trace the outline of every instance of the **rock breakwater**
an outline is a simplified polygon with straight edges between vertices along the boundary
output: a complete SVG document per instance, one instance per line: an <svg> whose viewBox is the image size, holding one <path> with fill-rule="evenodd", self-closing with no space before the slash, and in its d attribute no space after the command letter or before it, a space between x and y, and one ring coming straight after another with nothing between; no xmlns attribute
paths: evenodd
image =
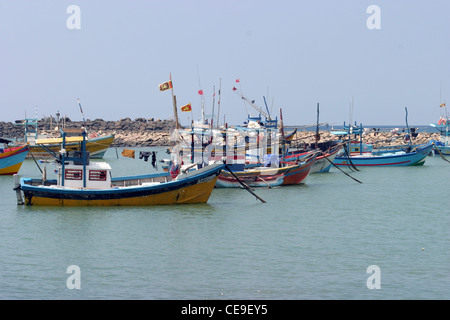
<svg viewBox="0 0 450 320"><path fill-rule="evenodd" d="M159 146L166 146L170 145L170 136L175 126L174 120L167 120L138 118L133 120L129 118L125 118L115 121L106 121L101 119L87 120L85 124L88 131L97 133L101 135L106 134L115 134L115 139L112 145L114 147L136 147ZM395 145L408 144L405 132L380 131L368 131L363 135L364 142L373 144L375 148ZM20 120L15 123L9 122L0 122L0 137L18 141L22 140L24 136L24 126L20 124ZM56 119L46 119L38 120L38 133L53 136L58 136L57 123ZM310 144L315 142L315 132L309 131L298 131L294 137L292 145L301 144L305 143ZM412 144L420 144L429 142L431 140L439 140L439 133L418 132L412 136ZM81 128L84 124L82 121L72 121L68 118L64 118L61 122L65 128ZM320 142L335 140L339 138L328 131L320 131Z"/></svg>
<svg viewBox="0 0 450 320"><path fill-rule="evenodd" d="M420 132L410 135L403 131L368 131L363 134L363 140L365 143L372 144L376 148L410 144L408 138L410 137L413 145L429 143L430 140L439 140L439 133ZM315 132L307 131L301 131L296 133L293 139L292 145L305 143L307 144L311 144L315 143ZM319 134L320 138L319 142L323 142L333 140L339 140L339 137L327 131L320 131Z"/></svg>

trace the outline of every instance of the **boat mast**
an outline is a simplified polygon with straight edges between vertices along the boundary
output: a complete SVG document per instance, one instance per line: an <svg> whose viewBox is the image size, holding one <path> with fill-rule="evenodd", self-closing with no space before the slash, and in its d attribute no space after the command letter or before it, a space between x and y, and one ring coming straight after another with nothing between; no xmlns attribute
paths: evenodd
<svg viewBox="0 0 450 320"><path fill-rule="evenodd" d="M221 78L219 81L218 102L217 120L216 127L217 129L219 126L219 121L220 123L219 119L220 111L221 93Z"/></svg>
<svg viewBox="0 0 450 320"><path fill-rule="evenodd" d="M175 128L175 129L179 129L180 127L178 120L177 108L176 97L174 94L173 89L173 84L172 80L171 73L169 75L169 79L171 83L171 91L173 103L174 112Z"/></svg>
<svg viewBox="0 0 450 320"><path fill-rule="evenodd" d="M285 142L286 144L285 140L284 127L282 114L282 110L280 107L280 126L282 138L282 160L285 161L285 147L286 149Z"/></svg>
<svg viewBox="0 0 450 320"><path fill-rule="evenodd" d="M315 149L318 149L319 132L319 103L317 103L317 122L316 126L315 143Z"/></svg>
<svg viewBox="0 0 450 320"><path fill-rule="evenodd" d="M198 92L201 96L201 121L202 127L205 123L205 116L204 99L204 94L201 88L200 79L199 70L197 64L197 70L199 86L199 90Z"/></svg>
<svg viewBox="0 0 450 320"><path fill-rule="evenodd" d="M411 139L412 139L411 134L408 123L408 111L406 107L405 108L406 114L405 119L408 132L409 138L409 144L411 148L412 144Z"/></svg>
<svg viewBox="0 0 450 320"><path fill-rule="evenodd" d="M213 86L213 96L212 111L211 119L210 128L213 129L214 116L214 112L215 98L215 86Z"/></svg>

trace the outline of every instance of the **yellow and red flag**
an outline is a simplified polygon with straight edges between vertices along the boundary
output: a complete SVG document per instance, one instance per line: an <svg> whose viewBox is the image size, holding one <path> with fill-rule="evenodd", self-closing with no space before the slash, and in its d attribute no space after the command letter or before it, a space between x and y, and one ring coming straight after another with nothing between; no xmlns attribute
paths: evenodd
<svg viewBox="0 0 450 320"><path fill-rule="evenodd" d="M192 111L191 104L192 103L189 103L181 107L181 111L185 112Z"/></svg>
<svg viewBox="0 0 450 320"><path fill-rule="evenodd" d="M168 81L166 82L165 82L159 85L159 90L161 91L163 91L174 88L172 86L172 81Z"/></svg>

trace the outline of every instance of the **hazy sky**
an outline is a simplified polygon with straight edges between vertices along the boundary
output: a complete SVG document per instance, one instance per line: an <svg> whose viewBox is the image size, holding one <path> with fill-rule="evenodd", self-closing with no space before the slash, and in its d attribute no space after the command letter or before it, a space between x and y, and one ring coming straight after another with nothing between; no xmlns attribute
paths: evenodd
<svg viewBox="0 0 450 320"><path fill-rule="evenodd" d="M86 119L118 120L125 117L167 119L173 117L171 90L159 92L158 85L168 80L171 73L178 107L191 102L193 112L178 112L181 123L186 124L193 116L196 121L201 116L201 97L197 91L203 89L207 115L212 113L214 86L216 92L214 108L217 115L218 89L221 82L220 119L232 124L241 124L254 109L245 106L238 95L231 89L235 86L258 105L264 108L264 96L273 117L279 117L281 107L285 125L312 124L316 122L316 105L320 102L320 121L339 125L350 119L364 125L401 125L405 123L405 107L408 108L409 125L427 125L438 120L441 111L440 102L450 98L450 0L388 0L295 1L233 0L118 0L114 1L46 0L0 0L0 95L1 121L12 121L37 114L39 118L60 112L74 120L83 120L77 102L79 97ZM75 11L66 11L71 4L79 7L79 20ZM381 12L367 11L370 5L377 5ZM380 29L369 29L367 21L372 26L379 24ZM349 109L353 98L353 113Z"/></svg>

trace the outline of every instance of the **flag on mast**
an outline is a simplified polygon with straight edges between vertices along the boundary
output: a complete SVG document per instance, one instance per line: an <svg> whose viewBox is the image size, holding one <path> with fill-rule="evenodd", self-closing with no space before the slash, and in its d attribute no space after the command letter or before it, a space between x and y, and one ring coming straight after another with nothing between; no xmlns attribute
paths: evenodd
<svg viewBox="0 0 450 320"><path fill-rule="evenodd" d="M172 85L172 81L170 80L171 81L167 81L159 85L159 89L160 91L164 91L170 89L174 88L173 87Z"/></svg>
<svg viewBox="0 0 450 320"><path fill-rule="evenodd" d="M185 112L192 111L191 103L189 103L181 107L181 111Z"/></svg>

